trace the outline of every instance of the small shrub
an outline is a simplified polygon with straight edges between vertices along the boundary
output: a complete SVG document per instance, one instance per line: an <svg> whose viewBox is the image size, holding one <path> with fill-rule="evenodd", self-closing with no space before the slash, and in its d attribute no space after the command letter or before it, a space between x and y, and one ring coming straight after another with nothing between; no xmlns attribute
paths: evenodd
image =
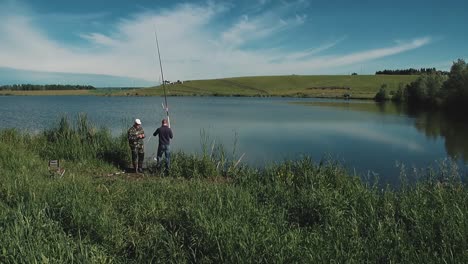
<svg viewBox="0 0 468 264"><path fill-rule="evenodd" d="M377 93L374 98L375 101L379 102L383 102L387 100L388 98L386 89L386 85L384 84Z"/></svg>

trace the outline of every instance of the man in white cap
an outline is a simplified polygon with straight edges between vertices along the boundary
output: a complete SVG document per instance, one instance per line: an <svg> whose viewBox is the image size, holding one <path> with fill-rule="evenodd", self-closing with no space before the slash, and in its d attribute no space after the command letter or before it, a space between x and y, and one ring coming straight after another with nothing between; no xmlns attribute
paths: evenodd
<svg viewBox="0 0 468 264"><path fill-rule="evenodd" d="M143 140L145 137L144 131L141 125L141 119L135 119L133 126L129 128L128 133L128 137L129 145L131 150L132 158L132 163L136 173L140 172L141 174L143 171L144 149L144 142Z"/></svg>

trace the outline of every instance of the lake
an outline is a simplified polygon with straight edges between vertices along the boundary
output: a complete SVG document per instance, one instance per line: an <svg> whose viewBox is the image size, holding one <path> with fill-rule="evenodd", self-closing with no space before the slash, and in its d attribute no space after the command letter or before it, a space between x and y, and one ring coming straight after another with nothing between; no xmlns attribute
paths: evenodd
<svg viewBox="0 0 468 264"><path fill-rule="evenodd" d="M203 141L210 147L214 143L223 145L227 153L235 152L234 156L238 157L245 153L242 162L254 166L260 167L287 159L297 159L308 155L316 161L329 157L340 162L353 173L363 176L370 175L378 175L383 182L394 183L398 181L399 171L397 164L404 163L407 168L426 168L448 157L454 158L465 172L468 164L468 125L460 121L450 121L440 115L423 112L412 112L392 104L383 105L368 101L350 101L323 99L210 97L168 97L171 119L171 124L174 131L173 149L191 153L201 153ZM161 105L164 99L160 97L35 96L0 96L0 128L16 128L34 133L57 124L61 116L67 115L74 120L79 113L86 113L94 125L108 127L115 136L128 129L132 124L134 118L141 118L147 136L153 133L165 114ZM147 138L146 154L150 158L155 152L157 140Z"/></svg>

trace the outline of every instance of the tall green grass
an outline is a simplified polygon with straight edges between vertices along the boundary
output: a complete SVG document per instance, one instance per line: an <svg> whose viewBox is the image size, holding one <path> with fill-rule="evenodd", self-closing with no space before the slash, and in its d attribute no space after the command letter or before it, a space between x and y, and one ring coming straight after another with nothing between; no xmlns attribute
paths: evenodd
<svg viewBox="0 0 468 264"><path fill-rule="evenodd" d="M443 162L436 168L418 172L418 181L414 183L403 183L400 189L389 187L383 189L377 184L362 182L359 177L350 175L339 164L325 160L319 164L308 158L273 164L263 169L234 166L236 160L224 156L225 166L220 165L224 155L213 154L215 147L208 147L204 155L197 156L181 153L175 155L170 177L149 176L139 177L107 176L106 171L115 170L115 163L105 153L114 151L123 164L129 160L125 137L112 138L104 129L93 130L86 119L78 119L74 124L63 118L58 126L35 136L20 133L14 130L0 131L0 263L165 263L169 262L234 263L254 262L269 263L321 263L326 262L349 263L357 262L388 263L466 263L468 259L468 193L455 165L449 161ZM61 159L68 172L61 178L51 177L47 169L47 160L52 157ZM408 172L402 169L402 178Z"/></svg>
<svg viewBox="0 0 468 264"><path fill-rule="evenodd" d="M64 116L56 126L44 132L41 139L37 141L41 148L38 154L47 159L61 159L73 161L89 161L100 160L110 162L116 165L125 166L128 156L128 145L124 133L118 139L113 139L109 130L105 128L97 128L88 120L86 115L80 113L75 122L70 122L68 117Z"/></svg>

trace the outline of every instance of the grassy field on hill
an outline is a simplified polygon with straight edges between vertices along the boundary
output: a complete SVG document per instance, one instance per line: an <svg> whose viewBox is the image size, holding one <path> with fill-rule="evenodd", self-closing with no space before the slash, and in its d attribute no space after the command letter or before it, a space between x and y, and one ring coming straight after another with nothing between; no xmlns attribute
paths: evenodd
<svg viewBox="0 0 468 264"><path fill-rule="evenodd" d="M387 91L389 92L398 90L399 85L403 87L416 79L419 75L333 75L313 76L290 75L286 76L267 76L245 77L205 80L195 80L166 85L168 96L272 96L305 97L342 98L345 94L349 94L351 98L364 99L368 99L373 98L382 85L387 85ZM159 96L163 95L163 91L162 86L133 89L112 89L49 91L18 91L0 90L0 95L88 95L121 96Z"/></svg>
<svg viewBox="0 0 468 264"><path fill-rule="evenodd" d="M387 91L389 92L398 90L399 85L403 87L407 84L415 80L419 76L415 75L336 75L310 76L291 75L287 76L268 76L242 77L221 79L188 81L178 84L177 83L166 85L168 95L175 96L195 96L199 95L220 96L274 96L307 97L342 98L344 94L348 94L353 98L368 99L373 98L382 85L387 85ZM112 94L114 95L123 95L156 96L163 95L162 86L134 90L130 90Z"/></svg>

